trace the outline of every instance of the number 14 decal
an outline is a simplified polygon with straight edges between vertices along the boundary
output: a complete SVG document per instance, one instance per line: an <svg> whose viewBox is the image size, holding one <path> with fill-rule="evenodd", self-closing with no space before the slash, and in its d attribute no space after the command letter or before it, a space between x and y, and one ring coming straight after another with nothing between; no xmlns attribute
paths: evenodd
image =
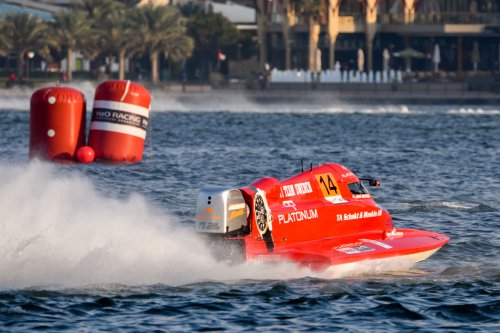
<svg viewBox="0 0 500 333"><path fill-rule="evenodd" d="M325 174L316 175L316 178L319 184L323 194L325 198L331 196L340 195L340 191L333 175L329 173Z"/></svg>

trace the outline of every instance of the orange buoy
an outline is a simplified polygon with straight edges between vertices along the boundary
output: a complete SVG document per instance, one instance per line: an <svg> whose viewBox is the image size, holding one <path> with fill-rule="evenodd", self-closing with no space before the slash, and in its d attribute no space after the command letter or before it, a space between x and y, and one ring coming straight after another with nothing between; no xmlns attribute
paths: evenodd
<svg viewBox="0 0 500 333"><path fill-rule="evenodd" d="M30 131L29 158L35 158L61 160L75 159L75 155L78 148L85 145L86 111L86 101L84 95L79 91L75 89L67 87L48 87L35 91L31 97L30 108Z"/></svg>
<svg viewBox="0 0 500 333"><path fill-rule="evenodd" d="M79 161L82 163L91 163L94 161L95 155L94 151L91 147L87 146L83 146L78 149L77 154L78 161Z"/></svg>
<svg viewBox="0 0 500 333"><path fill-rule="evenodd" d="M149 113L151 101L151 97L147 89L138 84L128 81L107 81L100 84L96 89L89 135L89 146L94 149L96 159L102 159L110 161L134 163L142 160L144 145L149 119Z"/></svg>

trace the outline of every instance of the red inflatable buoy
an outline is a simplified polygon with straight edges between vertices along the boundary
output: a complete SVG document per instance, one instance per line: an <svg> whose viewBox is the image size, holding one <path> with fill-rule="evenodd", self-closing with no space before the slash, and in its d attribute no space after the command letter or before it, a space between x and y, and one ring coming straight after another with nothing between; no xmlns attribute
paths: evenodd
<svg viewBox="0 0 500 333"><path fill-rule="evenodd" d="M77 154L78 161L79 161L82 163L91 163L94 161L95 155L94 151L91 147L87 146L83 146L78 149Z"/></svg>
<svg viewBox="0 0 500 333"><path fill-rule="evenodd" d="M30 107L30 133L29 154L30 158L36 158L60 160L64 160L75 159L78 148L85 145L86 109L86 103L84 95L79 91L75 89L67 87L47 87L34 92L31 98Z"/></svg>
<svg viewBox="0 0 500 333"><path fill-rule="evenodd" d="M142 160L144 145L149 119L149 114L151 99L149 92L145 88L138 84L128 81L107 81L100 84L96 89L89 136L89 146L94 149L96 159L103 159L108 161L134 163Z"/></svg>

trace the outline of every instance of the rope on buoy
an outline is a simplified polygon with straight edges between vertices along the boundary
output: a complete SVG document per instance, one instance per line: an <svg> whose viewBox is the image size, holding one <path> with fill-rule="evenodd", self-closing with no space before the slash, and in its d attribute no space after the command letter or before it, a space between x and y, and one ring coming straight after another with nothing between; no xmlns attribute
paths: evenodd
<svg viewBox="0 0 500 333"><path fill-rule="evenodd" d="M120 100L120 102L123 102L125 98L128 93L131 81L129 80L127 80L127 83L123 94Z"/></svg>
<svg viewBox="0 0 500 333"><path fill-rule="evenodd" d="M151 112L149 116L148 131L149 129L149 147L150 153L149 160L152 161L153 161L153 156L154 152L153 145L153 134L152 121L152 117L151 117L153 113ZM151 111L151 104L149 108Z"/></svg>

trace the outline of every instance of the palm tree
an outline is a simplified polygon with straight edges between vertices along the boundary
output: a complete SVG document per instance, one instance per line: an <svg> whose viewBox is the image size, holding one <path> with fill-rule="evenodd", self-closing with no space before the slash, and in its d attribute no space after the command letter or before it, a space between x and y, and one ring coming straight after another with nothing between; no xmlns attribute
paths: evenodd
<svg viewBox="0 0 500 333"><path fill-rule="evenodd" d="M167 57L170 56L173 60L184 57L188 57L191 53L193 49L193 42L191 38L186 35L186 21L182 16L177 8L173 6L154 6L148 5L138 9L132 17L131 17L133 28L142 40L142 49L139 51L149 55L151 63L152 83L159 83L159 56L162 51Z"/></svg>
<svg viewBox="0 0 500 333"><path fill-rule="evenodd" d="M365 6L366 15L365 28L365 32L367 45L368 67L368 71L373 71L373 43L377 30L377 11L379 4L379 0L367 0Z"/></svg>
<svg viewBox="0 0 500 333"><path fill-rule="evenodd" d="M95 35L85 13L81 11L62 11L54 14L54 20L52 23L53 34L61 47L65 49L67 54L67 66L66 71L68 76L68 80L72 81L72 60L73 52L80 51L91 58L93 53L90 48L92 47L93 43L91 43L92 39Z"/></svg>
<svg viewBox="0 0 500 333"><path fill-rule="evenodd" d="M56 47L53 40L48 33L48 29L46 24L38 18L29 14L23 13L17 13L5 16L2 25L2 33L0 39L0 46L4 51L2 52L13 52L16 54L17 62L17 80L21 80L23 76L24 60L26 53L30 50L34 50L38 51L44 49L49 45Z"/></svg>
<svg viewBox="0 0 500 333"><path fill-rule="evenodd" d="M99 22L103 21L106 17L116 9L123 8L123 4L118 1L112 0L80 0L78 3L76 8L85 12L90 20L92 20L92 24L95 26L99 26Z"/></svg>
<svg viewBox="0 0 500 333"><path fill-rule="evenodd" d="M1 32L0 37L0 56L7 56L12 47L10 38L8 38L7 34ZM4 20L0 20L0 31L4 32L5 31L6 31Z"/></svg>
<svg viewBox="0 0 500 333"><path fill-rule="evenodd" d="M132 55L139 52L142 41L137 33L129 23L128 20L132 14L132 9L127 9L123 8L110 14L103 23L103 30L105 33L101 35L101 43L103 46L103 50L109 59L108 63L111 64L112 56L114 55L118 55L119 65L119 80L125 80L125 60L127 55Z"/></svg>
<svg viewBox="0 0 500 333"><path fill-rule="evenodd" d="M137 34L135 34L128 22L131 10L135 9L140 0L123 0L119 1L113 0L81 0L79 8L86 12L89 20L96 32L96 45L97 53L108 59L106 63L106 72L111 73L111 67L114 56L118 55L119 63L119 75L120 79L124 79L125 75L125 58L128 53L130 55L134 45L138 43Z"/></svg>
<svg viewBox="0 0 500 333"><path fill-rule="evenodd" d="M323 20L325 13L325 8L324 4L322 0L305 0L302 4L301 9L304 15L307 17L309 25L309 48L308 46L309 69L311 71L316 71L315 65L316 53L317 48L319 39L321 21Z"/></svg>
<svg viewBox="0 0 500 333"><path fill-rule="evenodd" d="M258 39L259 45L259 54L260 70L265 72L265 65L267 62L267 33L269 21L268 18L268 2L265 0L254 0L254 6L256 10L257 30Z"/></svg>
<svg viewBox="0 0 500 333"><path fill-rule="evenodd" d="M201 69L203 76L207 75L209 77L210 73L213 69L213 62L215 53L219 50L226 54L230 54L231 48L238 44L240 36L236 28L226 17L219 13L215 13L211 10L206 12L202 11L195 12L189 19L190 21L188 29L188 33L194 40L196 46L194 50L192 59Z"/></svg>
<svg viewBox="0 0 500 333"><path fill-rule="evenodd" d="M329 69L333 70L335 66L335 45L337 37L339 33L339 12L340 4L341 0L328 0L328 24L329 48Z"/></svg>
<svg viewBox="0 0 500 333"><path fill-rule="evenodd" d="M80 0L77 4L76 9L84 12L94 32L93 37L94 52L91 56L92 59L102 56L111 60L105 63L106 68L106 72L110 72L112 56L114 52L110 52L110 44L114 44L114 42L109 35L111 28L109 17L119 12L121 12L131 3L138 3L134 0L121 1L111 0Z"/></svg>
<svg viewBox="0 0 500 333"><path fill-rule="evenodd" d="M292 52L291 45L292 33L293 33L292 29L295 25L295 18L296 20L295 11L296 1L292 0L278 0L282 15L282 25L283 35L285 47L285 69L291 69L292 63L291 65Z"/></svg>
<svg viewBox="0 0 500 333"><path fill-rule="evenodd" d="M199 4L197 3L191 2L187 2L179 7L180 10L183 16L188 17L193 17L197 15L203 15L205 12L205 8Z"/></svg>

